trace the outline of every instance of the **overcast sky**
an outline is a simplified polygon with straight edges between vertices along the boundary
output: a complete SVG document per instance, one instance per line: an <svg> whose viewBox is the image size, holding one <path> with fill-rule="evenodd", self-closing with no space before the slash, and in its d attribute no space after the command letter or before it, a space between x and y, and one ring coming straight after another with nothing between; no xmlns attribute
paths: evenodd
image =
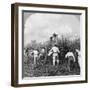
<svg viewBox="0 0 90 90"><path fill-rule="evenodd" d="M32 41L30 40L36 40L38 42L43 42L48 40L50 36L54 33L58 34L58 37L62 37L60 36L63 35L68 38L69 37L71 37L71 39L74 37L79 37L80 31L80 15L63 14L51 14L39 13L35 13L33 14L28 12L27 14L25 11L24 16L24 45L26 45Z"/></svg>

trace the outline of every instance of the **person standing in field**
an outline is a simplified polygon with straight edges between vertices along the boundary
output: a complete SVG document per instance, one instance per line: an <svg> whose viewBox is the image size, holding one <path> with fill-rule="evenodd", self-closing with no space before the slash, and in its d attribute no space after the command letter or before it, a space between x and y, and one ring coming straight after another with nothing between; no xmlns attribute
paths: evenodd
<svg viewBox="0 0 90 90"><path fill-rule="evenodd" d="M37 49L36 49L34 50L33 50L34 62L35 65L36 63L37 62L39 53Z"/></svg>
<svg viewBox="0 0 90 90"><path fill-rule="evenodd" d="M51 56L52 53L53 60L53 64L55 67L55 63L56 61L58 65L59 63L59 55L58 54L60 53L59 49L55 43L54 45L51 49L48 54L48 56Z"/></svg>

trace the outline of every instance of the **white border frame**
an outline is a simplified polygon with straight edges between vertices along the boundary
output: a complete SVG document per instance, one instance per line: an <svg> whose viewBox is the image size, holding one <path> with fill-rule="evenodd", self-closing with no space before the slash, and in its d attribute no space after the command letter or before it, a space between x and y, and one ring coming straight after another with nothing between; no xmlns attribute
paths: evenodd
<svg viewBox="0 0 90 90"><path fill-rule="evenodd" d="M18 31L19 35L18 46L19 47L18 52L19 52L18 55L18 83L21 84L28 84L41 83L56 82L60 82L75 81L80 81L85 80L85 39L86 41L85 36L85 10L68 9L50 8L45 9L47 8L35 7L31 6L33 7L21 6L19 6L18 9L18 23L19 21L18 26ZM54 12L52 11L56 12L60 12L73 13L81 13L81 29L80 31L81 35L80 33L81 37L81 49L82 55L81 53L82 59L82 65L81 69L82 67L81 75L76 75L62 76L54 76L54 79L52 76L48 77L41 77L37 78L39 77L35 78L37 77L30 78L26 78L22 79L22 10L31 10L35 11L33 10L38 11L36 10L41 11L47 11Z"/></svg>

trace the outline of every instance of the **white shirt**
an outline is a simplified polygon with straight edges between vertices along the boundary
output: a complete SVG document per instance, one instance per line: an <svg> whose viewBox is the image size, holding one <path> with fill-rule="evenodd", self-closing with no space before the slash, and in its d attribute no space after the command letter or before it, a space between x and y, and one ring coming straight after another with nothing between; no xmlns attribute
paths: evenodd
<svg viewBox="0 0 90 90"><path fill-rule="evenodd" d="M33 50L34 55L38 55L39 52L37 50Z"/></svg>
<svg viewBox="0 0 90 90"><path fill-rule="evenodd" d="M71 56L74 58L74 62L75 61L75 57L73 53L72 52L68 52L65 56L65 58L67 58Z"/></svg>
<svg viewBox="0 0 90 90"><path fill-rule="evenodd" d="M55 53L60 53L59 49L57 49L59 48L55 46L51 48L53 49L49 50Z"/></svg>

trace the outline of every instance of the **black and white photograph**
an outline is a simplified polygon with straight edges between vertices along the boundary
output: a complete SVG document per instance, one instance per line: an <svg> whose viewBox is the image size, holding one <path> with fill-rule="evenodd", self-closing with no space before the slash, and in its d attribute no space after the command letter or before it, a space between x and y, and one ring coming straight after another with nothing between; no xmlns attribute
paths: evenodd
<svg viewBox="0 0 90 90"><path fill-rule="evenodd" d="M12 38L13 36L12 43L12 59L15 61L12 61L12 81L15 85L13 86L26 86L33 85L31 86L40 85L50 85L59 84L78 83L82 83L87 82L87 8L85 7L65 6L49 5L35 4L21 4L16 3L14 7L12 7L13 12L12 15L13 24L12 29Z"/></svg>
<svg viewBox="0 0 90 90"><path fill-rule="evenodd" d="M23 11L23 17L24 23L23 21L24 28L23 33L24 31L24 36L23 34L24 40L23 45L24 43L23 51L24 55L23 66L23 77L40 77L45 76L43 77L50 76L56 76L73 75L80 75L81 68L80 64L81 58L80 51L81 53L81 47L80 30L80 14L73 14L55 13L57 14L51 13L33 12L31 11Z"/></svg>

